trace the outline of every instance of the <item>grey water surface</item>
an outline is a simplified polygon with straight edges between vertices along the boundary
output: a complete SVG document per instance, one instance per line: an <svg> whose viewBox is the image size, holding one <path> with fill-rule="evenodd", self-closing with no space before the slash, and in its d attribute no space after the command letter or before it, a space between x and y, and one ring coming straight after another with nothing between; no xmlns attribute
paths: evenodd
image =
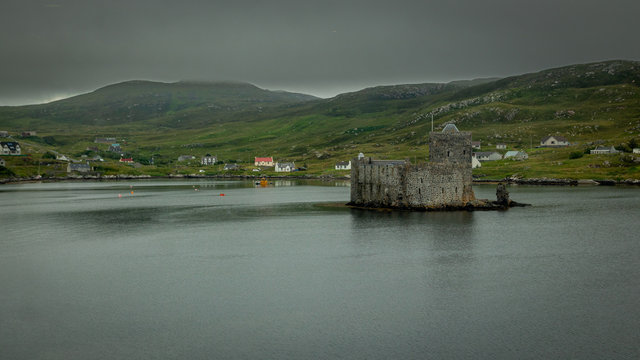
<svg viewBox="0 0 640 360"><path fill-rule="evenodd" d="M366 211L331 205L348 202L349 188L345 182L277 181L262 189L244 181L168 181L48 183L6 185L0 186L0 359L551 359L640 359L640 188L509 186L513 200L534 205L505 211L437 212ZM494 198L495 186L474 186L478 198Z"/></svg>

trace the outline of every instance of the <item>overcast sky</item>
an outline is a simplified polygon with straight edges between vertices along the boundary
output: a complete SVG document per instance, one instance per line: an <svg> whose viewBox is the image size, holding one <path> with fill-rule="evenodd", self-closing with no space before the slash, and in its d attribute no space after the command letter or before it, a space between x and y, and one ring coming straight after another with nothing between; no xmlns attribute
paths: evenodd
<svg viewBox="0 0 640 360"><path fill-rule="evenodd" d="M233 80L250 82L264 88L302 92L322 97L382 84L434 82L520 74L565 65L611 59L640 60L640 0L385 0L353 1L255 0L169 0L1 0L0 5L0 105L11 105L44 102L94 90L105 85L127 80L142 79L172 82L182 80Z"/></svg>

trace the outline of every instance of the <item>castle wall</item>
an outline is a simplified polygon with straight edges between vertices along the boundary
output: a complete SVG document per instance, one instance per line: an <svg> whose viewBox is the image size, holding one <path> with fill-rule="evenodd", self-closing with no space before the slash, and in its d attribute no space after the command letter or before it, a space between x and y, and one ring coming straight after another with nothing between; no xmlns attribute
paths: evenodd
<svg viewBox="0 0 640 360"><path fill-rule="evenodd" d="M351 204L359 206L380 207L433 208L452 206L462 206L466 203L475 200L472 187L471 148L471 133L432 133L430 139L430 163L415 165L400 161L378 161L368 157L352 160L351 179Z"/></svg>
<svg viewBox="0 0 640 360"><path fill-rule="evenodd" d="M429 139L429 161L435 163L456 163L470 166L472 160L471 133L469 132L443 133L439 133L431 132Z"/></svg>

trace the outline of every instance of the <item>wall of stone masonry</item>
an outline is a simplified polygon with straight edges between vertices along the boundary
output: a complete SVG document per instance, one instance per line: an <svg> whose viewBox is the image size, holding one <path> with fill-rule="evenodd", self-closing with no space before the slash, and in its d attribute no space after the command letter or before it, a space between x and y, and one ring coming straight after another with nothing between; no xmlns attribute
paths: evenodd
<svg viewBox="0 0 640 360"><path fill-rule="evenodd" d="M470 164L472 160L471 133L469 132L441 133L431 132L429 138L429 161L433 163L457 163L465 165Z"/></svg>
<svg viewBox="0 0 640 360"><path fill-rule="evenodd" d="M471 147L471 134L467 132L455 133L430 133L430 163L414 165L408 163L400 164L393 164L383 161L377 161L369 157L352 160L351 179L351 201L352 205L375 207L407 207L411 208L430 207L434 208L452 206L459 206L476 199L472 188Z"/></svg>
<svg viewBox="0 0 640 360"><path fill-rule="evenodd" d="M351 202L356 205L375 207L442 207L452 205L460 205L475 199L471 182L471 170L457 164L445 163L429 163L417 165L406 164L402 165L381 165L377 164L369 158L352 161L352 167Z"/></svg>

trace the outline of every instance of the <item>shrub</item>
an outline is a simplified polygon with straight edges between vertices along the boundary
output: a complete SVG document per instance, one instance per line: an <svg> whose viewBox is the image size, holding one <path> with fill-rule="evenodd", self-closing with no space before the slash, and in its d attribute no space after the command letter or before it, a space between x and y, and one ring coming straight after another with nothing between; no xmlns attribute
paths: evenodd
<svg viewBox="0 0 640 360"><path fill-rule="evenodd" d="M571 152L569 156L570 159L576 159L580 158L584 156L584 152L578 151L573 151L575 152Z"/></svg>
<svg viewBox="0 0 640 360"><path fill-rule="evenodd" d="M12 170L0 165L0 177L8 177L15 176L15 174Z"/></svg>
<svg viewBox="0 0 640 360"><path fill-rule="evenodd" d="M615 145L616 150L618 150L622 152L631 153L632 151L632 149L625 143L623 143L616 146Z"/></svg>

